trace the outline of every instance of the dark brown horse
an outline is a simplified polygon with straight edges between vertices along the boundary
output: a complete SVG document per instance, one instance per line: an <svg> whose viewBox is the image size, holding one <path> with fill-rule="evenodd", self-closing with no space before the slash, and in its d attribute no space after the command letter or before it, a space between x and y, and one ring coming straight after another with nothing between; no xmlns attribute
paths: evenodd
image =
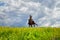
<svg viewBox="0 0 60 40"><path fill-rule="evenodd" d="M34 28L36 24L37 25L33 20L31 14L30 17L28 21L29 28L31 25L31 28L34 24Z"/></svg>

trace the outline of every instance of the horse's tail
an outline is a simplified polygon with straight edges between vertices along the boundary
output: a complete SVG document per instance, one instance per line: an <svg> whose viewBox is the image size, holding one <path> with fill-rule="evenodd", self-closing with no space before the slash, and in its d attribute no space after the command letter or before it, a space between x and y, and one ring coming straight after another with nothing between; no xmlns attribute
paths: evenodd
<svg viewBox="0 0 60 40"><path fill-rule="evenodd" d="M38 26L38 24L34 24L37 26Z"/></svg>

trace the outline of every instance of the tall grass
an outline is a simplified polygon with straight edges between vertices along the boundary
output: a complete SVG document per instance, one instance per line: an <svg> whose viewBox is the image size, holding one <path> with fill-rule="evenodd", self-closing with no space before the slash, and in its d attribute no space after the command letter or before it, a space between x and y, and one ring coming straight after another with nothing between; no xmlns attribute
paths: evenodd
<svg viewBox="0 0 60 40"><path fill-rule="evenodd" d="M17 28L5 27L0 27L0 40L60 40L60 28Z"/></svg>

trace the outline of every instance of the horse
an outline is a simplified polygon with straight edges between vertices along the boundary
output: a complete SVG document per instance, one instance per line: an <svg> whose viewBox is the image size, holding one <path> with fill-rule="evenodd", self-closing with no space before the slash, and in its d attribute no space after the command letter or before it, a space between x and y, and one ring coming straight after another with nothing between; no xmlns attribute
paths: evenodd
<svg viewBox="0 0 60 40"><path fill-rule="evenodd" d="M28 21L29 28L31 25L31 28L34 24L34 28L36 24L38 26L33 20L31 14L30 17Z"/></svg>

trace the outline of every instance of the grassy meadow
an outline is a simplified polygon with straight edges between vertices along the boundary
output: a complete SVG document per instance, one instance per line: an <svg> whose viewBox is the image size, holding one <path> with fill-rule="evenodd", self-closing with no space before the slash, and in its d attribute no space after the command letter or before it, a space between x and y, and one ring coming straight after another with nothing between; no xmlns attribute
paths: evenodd
<svg viewBox="0 0 60 40"><path fill-rule="evenodd" d="M60 28L53 28L49 27L45 28L43 27L33 28L29 27L31 28L19 28L7 27L0 27L0 40L60 40Z"/></svg>

